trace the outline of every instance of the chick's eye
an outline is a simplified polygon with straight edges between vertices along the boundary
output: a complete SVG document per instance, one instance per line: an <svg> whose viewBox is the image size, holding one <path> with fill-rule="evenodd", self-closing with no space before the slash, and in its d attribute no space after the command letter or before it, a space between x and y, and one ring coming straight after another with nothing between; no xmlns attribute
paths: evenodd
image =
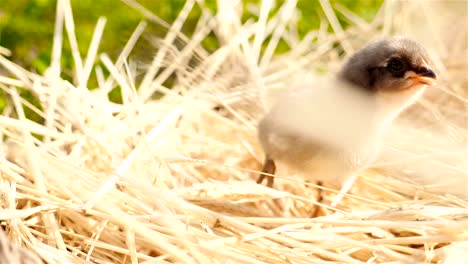
<svg viewBox="0 0 468 264"><path fill-rule="evenodd" d="M399 59L393 58L388 62L387 67L392 73L401 73L404 69L405 66L403 62Z"/></svg>

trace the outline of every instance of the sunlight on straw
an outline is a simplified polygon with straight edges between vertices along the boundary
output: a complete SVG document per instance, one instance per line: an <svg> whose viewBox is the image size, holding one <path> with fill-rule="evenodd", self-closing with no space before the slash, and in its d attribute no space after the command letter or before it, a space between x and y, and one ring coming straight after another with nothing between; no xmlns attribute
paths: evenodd
<svg viewBox="0 0 468 264"><path fill-rule="evenodd" d="M3 144L1 149L0 218L11 242L27 248L49 263L223 263L228 260L234 263L401 263L438 262L448 264L464 259L468 237L468 204L463 196L463 180L468 179L464 120L468 100L466 82L454 78L468 66L447 67L459 53L466 51L462 36L447 41L444 35L422 41L426 45L443 81L416 105L404 114L385 141L385 148L373 167L356 175L341 191L306 181L283 168L276 174L273 189L254 183L262 164L263 154L256 135L256 124L277 96L298 81L336 72L347 54L377 36L400 32L402 25L417 26L432 14L443 13L428 3L418 14L424 18L414 23L407 12L420 8L422 3L384 1L376 17L369 23L341 5L320 0L322 16L320 26L301 39L297 29L300 13L294 0L284 1L280 7L272 0L262 0L257 10L251 10L259 18L243 20L242 3L218 2L220 13L213 13L198 0L186 1L174 23L168 24L135 1L123 0L127 5L141 12L149 20L138 25L117 57L100 50L106 18L99 18L84 59L80 54L70 0L59 0L57 6L50 68L42 75L24 69L7 58L8 50L0 47L0 65L9 75L0 77L0 87L7 97L6 107L0 119ZM138 42L148 29L147 23L155 23L168 33L161 39L150 39L154 49L144 51L152 61L141 73L133 56ZM74 69L72 82L62 79L63 26L71 47ZM201 13L190 39L182 32L193 11L201 7ZM207 36L219 38L219 49L210 54L202 45ZM292 49L277 55L275 51L282 40ZM429 33L437 35L439 20L433 19ZM25 89L37 99L33 102L20 96ZM113 103L110 93L119 91L121 103ZM337 17L346 19L351 27L343 28ZM41 120L28 120L29 113L33 113ZM87 87L95 77L98 87Z"/></svg>
<svg viewBox="0 0 468 264"><path fill-rule="evenodd" d="M88 51L87 58L86 56L84 67L82 72L78 72L78 87L83 88L87 88L86 85L88 81L90 74L95 63L96 56L98 49L102 36L106 22L106 18L100 18L97 23L95 29L90 45Z"/></svg>

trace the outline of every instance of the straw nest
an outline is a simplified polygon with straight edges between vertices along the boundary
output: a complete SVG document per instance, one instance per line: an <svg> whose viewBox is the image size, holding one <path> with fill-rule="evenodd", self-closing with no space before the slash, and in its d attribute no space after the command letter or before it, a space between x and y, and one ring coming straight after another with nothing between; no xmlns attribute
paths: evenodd
<svg viewBox="0 0 468 264"><path fill-rule="evenodd" d="M241 10L235 1L220 1L217 15L205 9L192 37L188 38L179 32L189 12L197 2L188 0L176 21L169 26L167 35L156 43L154 58L142 71L129 57L144 31L145 23L139 25L116 60L112 61L106 53L97 53L106 20L101 18L97 23L87 54L80 54L73 28L73 18L69 1L58 1L54 42L50 67L44 76L25 70L8 59L9 50L1 48L0 63L7 74L0 76L0 87L9 99L0 121L3 140L1 147L1 219L6 235L0 235L2 263L38 263L37 257L48 263L453 263L466 263L468 248L467 112L468 102L466 1L438 2L385 2L374 20L369 23L340 6L321 0L324 15L321 28L300 39L295 29L300 10L295 7L295 1L285 1L276 15L268 16L272 1L263 1L258 9L259 19L240 23ZM290 175L279 174L273 190L254 183L264 157L256 138L256 122L272 102L269 98L298 78L324 71L335 72L344 58L375 36L397 33L410 35L422 42L430 52L441 79L438 86L430 90L420 102L404 114L388 137L380 159L354 182L351 190L336 208L328 207L338 191L323 189L323 200L317 201L317 186ZM72 48L74 63L73 82L61 78L61 49L65 38ZM214 31L222 46L211 55L203 49L200 42ZM31 91L41 103L39 110L18 95L24 89ZM26 119L24 108L30 108L44 119L38 123ZM281 39L292 48L282 56L273 53ZM111 103L108 94L115 89L121 89L122 104ZM128 4L142 11L152 23L161 22L135 2L128 0ZM344 17L353 25L344 31L337 21L337 15ZM89 78L97 78L98 87L89 87Z"/></svg>

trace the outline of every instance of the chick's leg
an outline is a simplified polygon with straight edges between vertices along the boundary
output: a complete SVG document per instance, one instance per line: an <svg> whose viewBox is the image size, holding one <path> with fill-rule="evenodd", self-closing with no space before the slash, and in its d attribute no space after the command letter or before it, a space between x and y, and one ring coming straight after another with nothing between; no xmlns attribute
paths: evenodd
<svg viewBox="0 0 468 264"><path fill-rule="evenodd" d="M272 188L274 182L274 178L273 176L269 176L275 174L276 168L275 161L267 156L266 157L264 163L263 170L262 168L262 173L258 178L256 182L257 184L261 184L264 179L266 178L267 179L267 183L266 185L271 188ZM266 175L266 174L270 174L271 175Z"/></svg>
<svg viewBox="0 0 468 264"><path fill-rule="evenodd" d="M325 210L323 210L320 204L324 201L323 192L323 188L322 190L323 184L323 182L319 180L320 181L316 181L316 184L318 188L317 190L316 201L317 204L315 204L312 212L311 217L314 218L322 215L326 215L326 214Z"/></svg>

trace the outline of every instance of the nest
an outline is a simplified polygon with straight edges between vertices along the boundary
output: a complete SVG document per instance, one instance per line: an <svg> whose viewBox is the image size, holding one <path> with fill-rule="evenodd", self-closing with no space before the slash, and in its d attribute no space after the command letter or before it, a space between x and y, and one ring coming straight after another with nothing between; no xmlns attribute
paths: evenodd
<svg viewBox="0 0 468 264"><path fill-rule="evenodd" d="M105 25L105 19L99 19L87 54L79 54L73 29L73 19L68 1L59 1L51 65L45 74L39 75L24 69L8 59L8 49L1 48L0 65L10 74L0 77L0 87L10 99L0 119L2 133L0 195L2 226L7 235L0 235L2 247L1 262L46 263L446 263L462 263L468 259L468 219L467 124L468 86L466 2L402 2L386 1L373 21L369 23L339 5L331 7L328 1L322 0L324 15L321 28L300 39L295 29L300 10L295 7L295 1L285 1L276 14L268 17L269 1L261 2L258 21L240 22L241 9L229 1L219 1L218 13L212 14L205 8L193 35L189 39L179 31L195 1L187 1L184 8L164 39L158 41L154 58L142 71L129 59L146 26L145 22L139 25L116 60L112 61L106 53L98 53L98 48ZM388 138L380 159L357 179L337 207L329 207L338 192L306 182L291 175L277 174L274 190L255 183L264 158L256 136L257 121L284 87L305 76L314 76L323 72L336 72L342 60L373 37L390 34L410 34L428 48L441 80L420 102L404 114ZM73 49L74 67L73 82L62 79L60 61L64 33ZM211 54L205 51L200 43L209 34L215 32L221 47ZM19 95L21 90L28 90L38 98L41 108L34 107ZM123 103L111 103L108 95L115 89L120 89ZM279 56L274 52L281 39L292 49ZM125 1L146 14L150 23L159 21L135 2ZM27 107L43 119L37 122L28 119L25 113ZM347 19L352 25L345 30L337 22L337 14ZM89 87L91 78L97 79L97 87ZM322 199L316 196L321 187ZM458 30L446 30L449 26Z"/></svg>

